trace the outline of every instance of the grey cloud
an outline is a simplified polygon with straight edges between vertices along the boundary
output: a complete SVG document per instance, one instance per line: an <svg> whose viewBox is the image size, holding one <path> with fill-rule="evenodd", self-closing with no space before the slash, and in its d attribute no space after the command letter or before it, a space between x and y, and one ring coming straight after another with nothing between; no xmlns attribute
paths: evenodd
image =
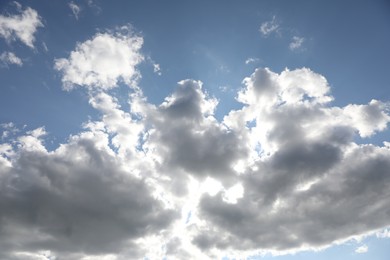
<svg viewBox="0 0 390 260"><path fill-rule="evenodd" d="M52 153L36 151L20 151L19 156L12 161L14 166L1 174L0 205L0 238L0 245L1 251L10 253L21 251L27 251L36 252L40 250L49 250L61 256L75 253L95 255L120 252L124 249L129 250L132 255L138 255L142 249L135 245L135 239L166 229L178 215L172 210L165 210L163 204L151 196L152 189L146 184L144 179L138 179L122 169L121 162L111 154L108 148L100 147L97 142L107 137L103 134L98 134L94 137L88 137L91 133L74 137L69 143L62 146Z"/></svg>
<svg viewBox="0 0 390 260"><path fill-rule="evenodd" d="M257 96L265 96L269 97L272 95L274 95L277 90L275 79L275 73L274 73L267 68L263 69L264 68L259 68L255 70L255 72L251 75L252 76L245 81L243 81L253 86L247 86L249 87L253 87L255 92Z"/></svg>
<svg viewBox="0 0 390 260"><path fill-rule="evenodd" d="M202 119L202 115L201 104L204 98L203 94L200 89L201 89L201 84L202 83L190 80L186 80L181 83L174 94L169 98L169 101L161 105L161 107L165 114L172 119L193 120L198 121Z"/></svg>
<svg viewBox="0 0 390 260"><path fill-rule="evenodd" d="M258 69L243 81L244 85L237 98L244 106L241 110L231 111L220 123L213 115L218 102L206 93L200 81L188 80L181 81L176 91L157 106L148 103L140 90L133 89L129 99L130 111L124 111L109 91L121 75L94 75L98 78L82 78L80 82L89 88L90 105L102 113L102 120L85 123L86 130L72 137L54 151L48 153L41 139L45 134L42 127L12 142L0 145L0 250L2 258L21 259L24 252L41 254L42 250L49 250L60 259L80 259L85 256L101 256L111 253L120 260L147 256L152 259L160 257L203 259L221 257L221 252L232 252L244 255L257 250L300 250L323 247L354 236L363 235L390 225L389 197L390 193L390 147L355 144L356 135L363 137L385 130L390 119L387 104L374 100L367 105L331 106L330 86L323 76L305 68L277 73L264 69ZM238 199L227 199L232 187L242 185L243 194L233 194ZM94 36L115 42L126 40L109 34ZM91 89L88 82L101 84L98 89ZM219 183L206 185L209 176ZM103 84L107 78L109 85Z"/></svg>
<svg viewBox="0 0 390 260"><path fill-rule="evenodd" d="M244 252L248 250L302 250L315 247L326 247L337 241L346 240L351 237L367 234L390 225L389 197L390 193L390 148L356 144L353 139L360 128L369 133L373 129L384 129L389 121L385 104L374 100L368 105L350 105L344 108L336 108L329 106L327 102L315 102L325 100L327 86L323 84L323 89L315 90L309 83L314 84L319 77L298 71L293 71L291 76L288 70L279 75L267 70L257 70L252 76L244 81L246 88L241 91L241 100L248 104L241 111L250 120L254 119L255 125L252 129L252 142L259 142L259 146L271 144L273 148L266 152L260 152L257 161L236 179L244 186L244 196L234 204L225 202L222 192L215 196L203 195L199 204L200 217L209 222L192 240L202 249L212 252L216 248L223 250L227 248ZM258 103L252 97L258 95L272 95L270 99L262 99L263 103ZM288 99L296 97L295 87L299 88L301 101L290 103ZM303 80L291 83L290 79L302 77L307 81L304 86L297 84ZM264 94L256 90L269 88ZM310 90L313 98L305 98ZM260 139L256 134L265 136ZM285 96L284 92L292 93ZM343 123L340 118L346 119ZM351 116L352 111L357 112Z"/></svg>
<svg viewBox="0 0 390 260"><path fill-rule="evenodd" d="M191 175L202 177L209 176L216 177L222 180L227 179L234 174L232 167L237 160L246 156L248 152L246 145L239 135L226 129L212 116L213 104L214 101L206 96L202 91L200 82L192 81L182 81L176 92L167 99L167 101L158 107L151 110L146 115L155 130L149 137L147 144L156 147L156 153L163 158L162 166L171 169L183 170Z"/></svg>
<svg viewBox="0 0 390 260"><path fill-rule="evenodd" d="M205 230L194 239L202 249L217 247L224 249L222 236L230 239L228 244L230 248L242 250L254 249L283 250L327 246L338 240L348 239L349 237L364 234L390 225L389 197L390 159L390 152L381 148L372 148L359 147L353 152L306 191L284 190L267 203L263 199L273 192L272 187L268 190L264 188L268 185L257 182L252 179L245 184L245 196L235 204L226 204L220 196L204 196L200 203L203 217L210 221L212 226L216 227L214 231ZM274 177L281 182L288 180L296 186L297 182L285 175L285 179ZM205 236L210 236L214 239L205 240ZM293 171L288 174L294 175L299 173Z"/></svg>

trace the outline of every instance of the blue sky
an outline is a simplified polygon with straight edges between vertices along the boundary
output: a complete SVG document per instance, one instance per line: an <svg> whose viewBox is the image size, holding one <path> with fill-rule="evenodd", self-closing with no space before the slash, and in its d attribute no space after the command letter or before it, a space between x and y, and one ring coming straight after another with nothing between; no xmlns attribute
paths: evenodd
<svg viewBox="0 0 390 260"><path fill-rule="evenodd" d="M385 259L390 254L388 198L390 187L389 83L390 65L390 4L386 1L134 1L102 1L94 0L46 1L1 1L0 6L0 120L1 128L0 163L2 192L0 230L12 239L0 239L0 248L6 249L0 259L81 259L85 257L172 259L239 257L244 258L263 251L262 259ZM106 209L90 199L98 195L100 189L106 189L101 198ZM38 243L22 236L39 235ZM109 209L114 217L106 215Z"/></svg>

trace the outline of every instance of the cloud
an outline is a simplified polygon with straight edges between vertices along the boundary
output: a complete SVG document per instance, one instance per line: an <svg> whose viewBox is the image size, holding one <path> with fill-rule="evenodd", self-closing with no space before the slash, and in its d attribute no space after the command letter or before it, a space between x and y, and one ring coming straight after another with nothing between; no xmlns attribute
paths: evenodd
<svg viewBox="0 0 390 260"><path fill-rule="evenodd" d="M21 9L21 5L16 2L19 14L7 16L0 15L0 36L4 38L9 42L14 41L17 39L19 40L31 48L35 48L33 44L35 40L35 36L34 35L39 27L43 27L43 25L37 11L29 7L24 10Z"/></svg>
<svg viewBox="0 0 390 260"><path fill-rule="evenodd" d="M289 45L290 50L296 50L301 48L303 43L304 43L305 39L303 37L293 36L291 43Z"/></svg>
<svg viewBox="0 0 390 260"><path fill-rule="evenodd" d="M13 65L22 66L23 64L22 60L18 57L12 52L4 52L0 54L0 61L4 66L8 67L8 65Z"/></svg>
<svg viewBox="0 0 390 260"><path fill-rule="evenodd" d="M146 59L147 63L151 64L153 67L153 72L160 76L162 75L160 64L154 61L150 56L146 56Z"/></svg>
<svg viewBox="0 0 390 260"><path fill-rule="evenodd" d="M256 63L260 61L260 59L256 58L249 58L245 61L245 65L246 63L247 65L251 63Z"/></svg>
<svg viewBox="0 0 390 260"><path fill-rule="evenodd" d="M277 17L273 16L272 20L268 21L262 23L259 30L264 37L267 37L273 33L278 33L280 26L278 22L277 23L276 18Z"/></svg>
<svg viewBox="0 0 390 260"><path fill-rule="evenodd" d="M376 233L376 236L379 238L390 238L390 229L385 229L381 231Z"/></svg>
<svg viewBox="0 0 390 260"><path fill-rule="evenodd" d="M129 109L122 108L114 94L108 90L118 85L118 80L128 81L135 77L135 67L143 57L139 52L143 40L132 35L120 33L104 33L78 45L68 59L57 59L55 63L67 91L78 85L87 87L90 105L102 114L98 120L85 122L83 130L52 151L48 151L45 145L46 132L43 127L22 133L7 133L0 149L0 259L40 259L46 256L68 259L118 259L141 258L214 259L229 255L243 257L264 252L283 253L322 248L360 236L366 235L389 226L390 166L390 147L356 143L356 136L363 139L385 130L390 120L387 103L375 100L363 105L352 104L342 107L333 106L329 85L325 77L307 68L274 72L267 68L259 68L243 80L243 87L237 94L237 101L242 104L242 108L230 111L220 122L214 114L219 101L207 92L201 81L189 79L179 81L177 89L160 104L150 104L140 89L129 89ZM97 63L109 61L115 68L124 64L132 68L132 74L119 70L109 74ZM15 127L11 123L3 126L6 132ZM124 49L125 55L116 55L117 48L119 53ZM135 48L127 42L140 44ZM68 72L73 69L81 73Z"/></svg>
<svg viewBox="0 0 390 260"><path fill-rule="evenodd" d="M105 90L116 87L120 80L130 86L139 75L136 67L144 58L140 52L143 42L142 37L136 36L131 32L129 27L124 26L115 32L98 33L89 40L82 43L78 43L75 50L71 52L69 58L61 58L55 60L55 69L62 72L63 89L70 90L76 86L83 86L92 89L101 89Z"/></svg>
<svg viewBox="0 0 390 260"><path fill-rule="evenodd" d="M348 105L344 108L344 112L348 119L346 120L353 122L360 135L363 137L368 137L373 135L377 131L382 131L387 127L387 123L390 119L389 115L385 112L389 110L389 104L383 103L377 100L371 100L368 105L356 105L354 104Z"/></svg>
<svg viewBox="0 0 390 260"><path fill-rule="evenodd" d="M81 7L76 4L72 1L71 0L68 5L76 19L77 21L79 17L80 16L78 16L81 11Z"/></svg>
<svg viewBox="0 0 390 260"><path fill-rule="evenodd" d="M245 88L238 94L238 100L246 104L243 109L231 112L224 120L225 124L237 132L247 132L248 122L253 122L246 141L253 149L252 158L248 160L242 174L238 175L236 182L243 186L243 196L235 203L226 203L223 191L215 196L204 194L199 203L200 218L206 223L192 241L202 249L212 254L221 251L236 250L242 254L261 249L268 251L288 252L313 248L321 248L389 225L389 213L384 209L390 206L386 199L389 195L390 171L390 148L371 145L359 145L353 141L355 135L366 136L366 132L361 130L367 127L369 134L390 121L382 102L380 112L373 112L376 117L367 122L365 109L376 111L372 106L376 101L355 110L359 123L350 114L349 107L338 108L329 105L332 98L329 94L330 89L324 77L307 69L286 70L279 74L273 72L268 69L257 69L252 75L244 80Z"/></svg>
<svg viewBox="0 0 390 260"><path fill-rule="evenodd" d="M356 248L355 252L361 254L366 253L368 252L368 248L367 245L363 245L361 246L357 248Z"/></svg>
<svg viewBox="0 0 390 260"><path fill-rule="evenodd" d="M1 163L2 174L0 178L2 187L0 199L1 233L0 245L2 253L17 254L24 252L37 253L44 248L67 259L79 259L84 255L96 255L121 252L119 253L135 256L143 251L136 244L136 239L157 233L168 227L177 215L174 211L164 207L163 203L152 196L152 188L143 177L134 176L128 168L130 161L121 159L109 148L109 136L105 131L92 128L70 138L68 143L62 145L51 153L46 150L41 139L45 132L43 127L21 136L17 139L17 152L12 158L11 166Z"/></svg>
<svg viewBox="0 0 390 260"><path fill-rule="evenodd" d="M20 131L16 128L14 123L10 122L8 123L4 123L0 124L0 126L3 130L2 129L2 134L1 139L4 140L10 136L10 135L14 135Z"/></svg>
<svg viewBox="0 0 390 260"><path fill-rule="evenodd" d="M91 8L95 13L96 14L100 14L102 10L101 7L96 4L96 1L92 0L86 0L86 2L89 8Z"/></svg>
<svg viewBox="0 0 390 260"><path fill-rule="evenodd" d="M153 63L153 69L154 73L158 74L160 77L162 75L161 71L160 64L156 63Z"/></svg>
<svg viewBox="0 0 390 260"><path fill-rule="evenodd" d="M234 175L234 163L240 158L246 155L246 149L245 144L241 143L239 136L231 132L214 118L213 114L217 103L216 99L208 97L202 90L202 85L201 81L187 80L179 82L179 87L175 93L167 98L160 106L144 109L143 112L148 119L148 123L154 128L160 130L150 132L149 139L146 143L156 156L162 158L161 167L168 172L181 172L196 177L203 178L207 176L218 177L223 181Z"/></svg>

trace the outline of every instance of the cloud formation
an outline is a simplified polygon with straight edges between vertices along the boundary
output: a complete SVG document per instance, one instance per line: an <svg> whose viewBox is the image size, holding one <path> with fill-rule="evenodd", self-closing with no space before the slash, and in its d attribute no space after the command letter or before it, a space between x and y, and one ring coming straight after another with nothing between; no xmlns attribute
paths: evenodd
<svg viewBox="0 0 390 260"><path fill-rule="evenodd" d="M354 251L359 254L363 254L368 252L368 248L367 245L363 245L359 247Z"/></svg>
<svg viewBox="0 0 390 260"><path fill-rule="evenodd" d="M162 202L152 196L152 189L143 176L134 176L129 168L129 161L121 160L109 147L109 136L105 131L91 128L77 135L72 136L69 141L52 152L46 150L41 139L45 134L44 128L40 128L19 137L17 141L17 153L9 158L11 146L2 148L0 205L1 211L1 234L0 244L2 253L1 258L9 259L7 253L12 256L22 251L35 253L43 249L49 250L66 259L79 259L85 255L98 255L116 252L135 256L143 253L140 247L136 245L136 240L151 234L155 234L168 227L177 216L175 211L165 208Z"/></svg>
<svg viewBox="0 0 390 260"><path fill-rule="evenodd" d="M62 80L64 89L70 90L77 85L89 88L106 89L114 88L121 81L129 85L137 78L139 74L135 66L141 62L144 58L140 52L143 42L142 37L136 36L131 32L131 28L125 26L113 32L98 33L89 40L82 43L78 43L75 50L71 52L69 58L55 59L55 69L63 73Z"/></svg>
<svg viewBox="0 0 390 260"><path fill-rule="evenodd" d="M12 52L4 52L0 54L0 61L2 65L8 67L8 65L13 65L22 66L23 64L22 60L18 57Z"/></svg>
<svg viewBox="0 0 390 260"><path fill-rule="evenodd" d="M84 123L84 130L71 136L69 140L52 151L47 150L44 141L47 134L43 127L22 134L9 132L13 125L4 125L3 142L0 146L0 239L0 258L13 259L35 259L39 257L66 259L98 259L151 258L204 259L220 257L231 254L242 257L264 252L292 252L314 248L321 248L382 229L390 225L389 201L390 191L390 147L387 142L382 146L357 143L356 139L368 137L385 130L390 120L388 103L374 100L364 105L350 104L344 107L333 106L329 85L325 77L307 68L274 72L267 68L259 68L243 80L243 87L237 94L237 101L242 104L242 109L232 110L220 121L213 116L219 100L207 93L201 81L189 79L179 81L176 90L159 105L149 103L140 88L129 88L129 109L122 108L111 90L122 82L129 84L137 77L137 66L143 59L141 52L142 38L131 33L117 32L98 33L89 40L78 44L67 58L55 59L55 68L61 73L64 90L70 90L80 85L88 92L90 105L102 114L100 119Z"/></svg>
<svg viewBox="0 0 390 260"><path fill-rule="evenodd" d="M79 17L80 16L78 16L81 11L81 7L76 4L72 1L71 0L68 5L76 19L77 21Z"/></svg>
<svg viewBox="0 0 390 260"><path fill-rule="evenodd" d="M246 86L239 94L239 100L247 105L241 110L232 112L225 118L225 122L238 132L243 130L246 122L255 122L250 131L248 141L257 150L252 161L248 161L247 167L242 174L237 177L237 181L243 185L245 195L234 204L223 202L222 193L215 196L203 195L199 205L202 218L209 222L194 239L194 243L205 250L257 250L259 244L264 249L279 251L284 251L317 247L324 247L338 241L348 239L388 225L389 212L384 209L390 206L386 198L389 196L390 160L390 150L388 146L359 145L353 141L356 134L362 136L380 129L382 124L387 124L390 120L385 108L387 105L378 101L372 101L361 110L355 109L356 116L360 119L358 124L349 111L351 105L341 108L330 106L329 87L324 77L307 69L287 70L277 74L267 69L257 69L255 73L244 80ZM377 114L378 121L365 121L361 118L368 118L365 109L371 111L376 102L380 103L383 110ZM238 125L237 118L245 118Z"/></svg>
<svg viewBox="0 0 390 260"><path fill-rule="evenodd" d="M262 23L259 29L259 30L264 37L267 37L273 33L277 33L280 27L279 23L276 21L276 17L274 15L272 19L273 20L267 21Z"/></svg>
<svg viewBox="0 0 390 260"><path fill-rule="evenodd" d="M34 48L35 34L38 28L43 26L41 19L38 14L37 11L29 7L23 10L19 3L15 2L17 6L18 12L21 14L10 15L8 16L0 15L0 37L5 38L9 42L19 40L23 43L31 48Z"/></svg>
<svg viewBox="0 0 390 260"><path fill-rule="evenodd" d="M291 43L289 45L290 50L296 50L301 48L303 44L305 39L303 37L293 36Z"/></svg>
<svg viewBox="0 0 390 260"><path fill-rule="evenodd" d="M249 57L251 58L247 58L245 62L246 65L253 63L257 63L261 60L259 58L255 58Z"/></svg>

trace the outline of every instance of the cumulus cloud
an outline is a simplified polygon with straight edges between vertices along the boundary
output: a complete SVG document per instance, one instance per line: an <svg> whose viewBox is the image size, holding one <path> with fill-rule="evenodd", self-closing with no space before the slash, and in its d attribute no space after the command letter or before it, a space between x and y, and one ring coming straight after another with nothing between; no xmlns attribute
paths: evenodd
<svg viewBox="0 0 390 260"><path fill-rule="evenodd" d="M202 90L202 82L191 80L180 81L177 91L166 99L159 107L151 106L142 110L148 119L148 124L153 128L159 130L149 131L148 140L145 144L150 152L150 155L155 156L161 161L160 165L166 173L174 170L175 174L184 173L199 178L203 178L209 176L214 177L218 177L223 181L234 175L234 165L240 158L244 158L247 152L246 148L246 144L241 142L241 136L230 131L214 118L214 111L217 104L216 99L208 97Z"/></svg>
<svg viewBox="0 0 390 260"><path fill-rule="evenodd" d="M254 74L244 80L246 86L239 94L238 99L246 105L242 110L231 112L225 119L226 124L240 132L248 122L254 122L248 141L255 151L243 174L236 178L243 186L243 197L235 203L225 203L222 192L215 196L203 195L199 204L201 215L209 224L204 226L193 241L205 251L226 250L251 251L261 248L273 251L289 251L315 247L319 248L369 232L388 225L389 213L384 209L390 206L386 199L389 195L390 161L390 148L371 145L359 145L353 141L355 135L366 136L360 124L364 124L369 133L390 121L383 106L376 119L365 121L365 109L355 109L359 123L350 116L349 107L337 108L329 105L332 98L329 94L329 87L324 77L307 69L286 70L279 74L273 72L268 69L257 69ZM373 101L368 105L369 107L377 101Z"/></svg>
<svg viewBox="0 0 390 260"><path fill-rule="evenodd" d="M8 67L8 65L14 65L21 66L23 65L23 61L12 52L4 52L0 54L0 61L3 65L4 66Z"/></svg>
<svg viewBox="0 0 390 260"><path fill-rule="evenodd" d="M10 15L8 16L0 15L0 36L4 38L9 42L19 40L31 48L34 48L35 34L38 28L43 26L41 19L38 14L37 11L29 7L22 11L21 5L16 2L17 8L20 14Z"/></svg>
<svg viewBox="0 0 390 260"><path fill-rule="evenodd" d="M361 246L357 248L356 248L355 252L360 254L367 253L368 251L368 247L367 245L363 245Z"/></svg>
<svg viewBox="0 0 390 260"><path fill-rule="evenodd" d="M79 259L85 255L98 255L112 253L118 253L131 256L136 256L142 253L141 249L136 240L167 228L176 217L175 211L165 208L162 202L152 196L151 187L143 177L135 176L128 167L130 162L126 160L121 160L109 146L109 136L106 132L95 127L91 127L80 134L72 136L67 143L62 145L53 152L47 152L41 138L46 134L42 127L17 138L17 151L13 156L4 157L1 165L2 173L0 177L1 182L0 197L1 232L0 247L4 258L10 259L5 254L15 255L27 252L38 254L43 248L67 259Z"/></svg>
<svg viewBox="0 0 390 260"><path fill-rule="evenodd" d="M273 33L277 33L280 27L279 23L276 21L276 17L274 15L272 19L273 20L267 21L262 23L259 30L264 37L267 37Z"/></svg>
<svg viewBox="0 0 390 260"><path fill-rule="evenodd" d="M83 86L90 89L94 88L99 89L109 89L115 87L119 81L123 82L130 85L140 75L136 69L136 65L140 63L144 58L140 52L143 42L142 37L134 35L129 27L125 26L113 32L98 33L89 40L82 43L78 43L75 50L71 52L69 58L61 58L55 60L55 69L62 72L62 80L64 89L69 90L77 86Z"/></svg>
<svg viewBox="0 0 390 260"><path fill-rule="evenodd" d="M289 45L290 50L296 50L301 48L303 44L305 39L303 37L293 36L291 43Z"/></svg>
<svg viewBox="0 0 390 260"><path fill-rule="evenodd" d="M376 236L379 238L390 238L390 229L385 229L381 231L376 233Z"/></svg>
<svg viewBox="0 0 390 260"><path fill-rule="evenodd" d="M16 136L0 146L0 239L0 258L13 259L38 259L45 256L72 259L105 259L151 258L198 259L220 258L230 254L241 258L262 252L291 252L325 247L390 226L389 200L390 192L390 147L356 143L356 137L364 138L385 130L390 120L387 103L374 100L365 105L350 104L344 107L333 106L329 85L325 77L307 68L274 72L267 68L259 68L243 80L243 86L236 96L243 108L230 111L221 122L213 116L219 101L206 91L201 81L190 79L179 81L177 89L160 104L151 104L138 88L129 90L129 109L123 109L110 89L117 86L120 81L129 82L136 74L135 66L143 59L139 51L143 38L121 33L100 33L84 43L79 43L68 59L57 59L55 67L60 71L65 88L69 90L78 85L87 87L90 105L101 113L101 119L84 123L84 130L75 134L53 151L47 151L44 141L47 134L43 127ZM104 62L110 63L114 70L106 72Z"/></svg>

